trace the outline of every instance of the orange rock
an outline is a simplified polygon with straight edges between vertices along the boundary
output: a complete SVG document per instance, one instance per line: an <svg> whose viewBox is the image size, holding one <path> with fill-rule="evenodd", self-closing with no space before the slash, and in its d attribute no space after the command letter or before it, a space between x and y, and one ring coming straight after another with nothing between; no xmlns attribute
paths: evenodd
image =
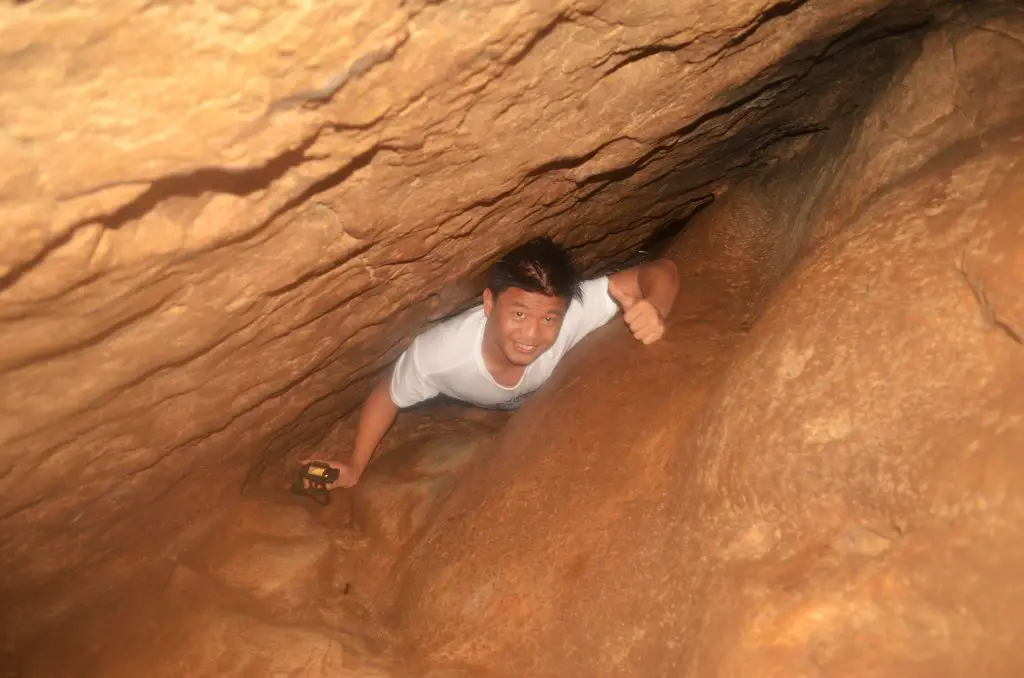
<svg viewBox="0 0 1024 678"><path fill-rule="evenodd" d="M486 675L491 676L1020 675L1021 460L1024 439L1021 175L1024 19L1010 2L564 2L532 6L495 3L146 3L118 0L93 13L80 3L19 2L0 10L0 596L0 661L28 675ZM472 302L482 269L504 248L542 232L571 245L587 273L637 257L680 231L671 249L684 283L665 341L643 350L613 325L591 339L491 444L492 421L471 422L446 409L406 417L362 488L326 506L277 511L294 460L311 452L343 456L353 412L374 377L426 323ZM481 443L451 446L435 429L479 434Z"/></svg>

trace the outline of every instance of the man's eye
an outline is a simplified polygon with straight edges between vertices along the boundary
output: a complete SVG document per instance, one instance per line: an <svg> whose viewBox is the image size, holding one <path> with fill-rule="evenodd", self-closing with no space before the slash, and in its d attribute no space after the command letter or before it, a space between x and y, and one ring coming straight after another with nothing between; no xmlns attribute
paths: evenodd
<svg viewBox="0 0 1024 678"><path fill-rule="evenodd" d="M525 314L521 311L516 311L514 316L518 319L521 319L525 318Z"/></svg>
<svg viewBox="0 0 1024 678"><path fill-rule="evenodd" d="M547 323L549 324L554 322L554 318L550 316L548 316L544 318L545 323Z"/></svg>

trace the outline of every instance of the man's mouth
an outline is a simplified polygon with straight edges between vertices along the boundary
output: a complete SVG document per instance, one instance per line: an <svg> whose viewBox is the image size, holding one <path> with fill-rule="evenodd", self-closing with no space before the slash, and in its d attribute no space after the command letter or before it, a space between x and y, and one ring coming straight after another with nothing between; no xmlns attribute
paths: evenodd
<svg viewBox="0 0 1024 678"><path fill-rule="evenodd" d="M528 355L533 354L537 350L537 346L535 346L513 342L515 349L520 353Z"/></svg>

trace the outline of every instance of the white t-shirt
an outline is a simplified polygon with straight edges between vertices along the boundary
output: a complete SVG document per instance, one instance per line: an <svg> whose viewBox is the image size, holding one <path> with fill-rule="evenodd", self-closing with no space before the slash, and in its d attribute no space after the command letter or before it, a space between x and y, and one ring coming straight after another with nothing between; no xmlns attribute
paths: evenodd
<svg viewBox="0 0 1024 678"><path fill-rule="evenodd" d="M608 280L606 276L583 282L582 287L582 301L574 299L566 312L555 343L528 366L518 384L512 387L505 387L496 382L485 365L482 350L486 317L481 305L437 325L417 337L397 361L390 383L390 396L396 407L406 408L440 394L483 407L499 409L517 408L528 394L536 390L549 378L564 355L588 334L606 324L618 312L618 306L608 293Z"/></svg>

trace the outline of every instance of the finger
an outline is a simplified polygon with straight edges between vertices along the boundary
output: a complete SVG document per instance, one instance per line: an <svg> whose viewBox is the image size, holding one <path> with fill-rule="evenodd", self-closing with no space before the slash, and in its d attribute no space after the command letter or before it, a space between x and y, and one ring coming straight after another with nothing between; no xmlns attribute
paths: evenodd
<svg viewBox="0 0 1024 678"><path fill-rule="evenodd" d="M633 306L625 315L627 322L631 318L646 318L654 320L661 321L661 316L657 309L649 302L645 301L640 301Z"/></svg>
<svg viewBox="0 0 1024 678"><path fill-rule="evenodd" d="M664 336L664 332L662 328L655 328L645 336L644 345L649 345L655 343L660 340Z"/></svg>
<svg viewBox="0 0 1024 678"><path fill-rule="evenodd" d="M641 312L633 315L626 319L627 323L632 329L636 330L656 325L659 322L657 316L651 313L647 313L641 311Z"/></svg>
<svg viewBox="0 0 1024 678"><path fill-rule="evenodd" d="M636 302L635 298L621 290L613 281L609 280L608 287L609 293L616 302L621 306L624 311L627 311L634 306Z"/></svg>
<svg viewBox="0 0 1024 678"><path fill-rule="evenodd" d="M649 316L645 316L636 320L630 327L634 334L644 334L656 331L662 326L658 318Z"/></svg>
<svg viewBox="0 0 1024 678"><path fill-rule="evenodd" d="M657 325L650 325L635 333L636 338L646 344L657 340L662 333L662 328Z"/></svg>
<svg viewBox="0 0 1024 678"><path fill-rule="evenodd" d="M628 324L644 314L644 308L642 304L636 304L625 311L624 318L627 323Z"/></svg>
<svg viewBox="0 0 1024 678"><path fill-rule="evenodd" d="M628 325L631 331L635 333L639 331L642 331L657 324L657 320L647 315L640 315L627 322Z"/></svg>

